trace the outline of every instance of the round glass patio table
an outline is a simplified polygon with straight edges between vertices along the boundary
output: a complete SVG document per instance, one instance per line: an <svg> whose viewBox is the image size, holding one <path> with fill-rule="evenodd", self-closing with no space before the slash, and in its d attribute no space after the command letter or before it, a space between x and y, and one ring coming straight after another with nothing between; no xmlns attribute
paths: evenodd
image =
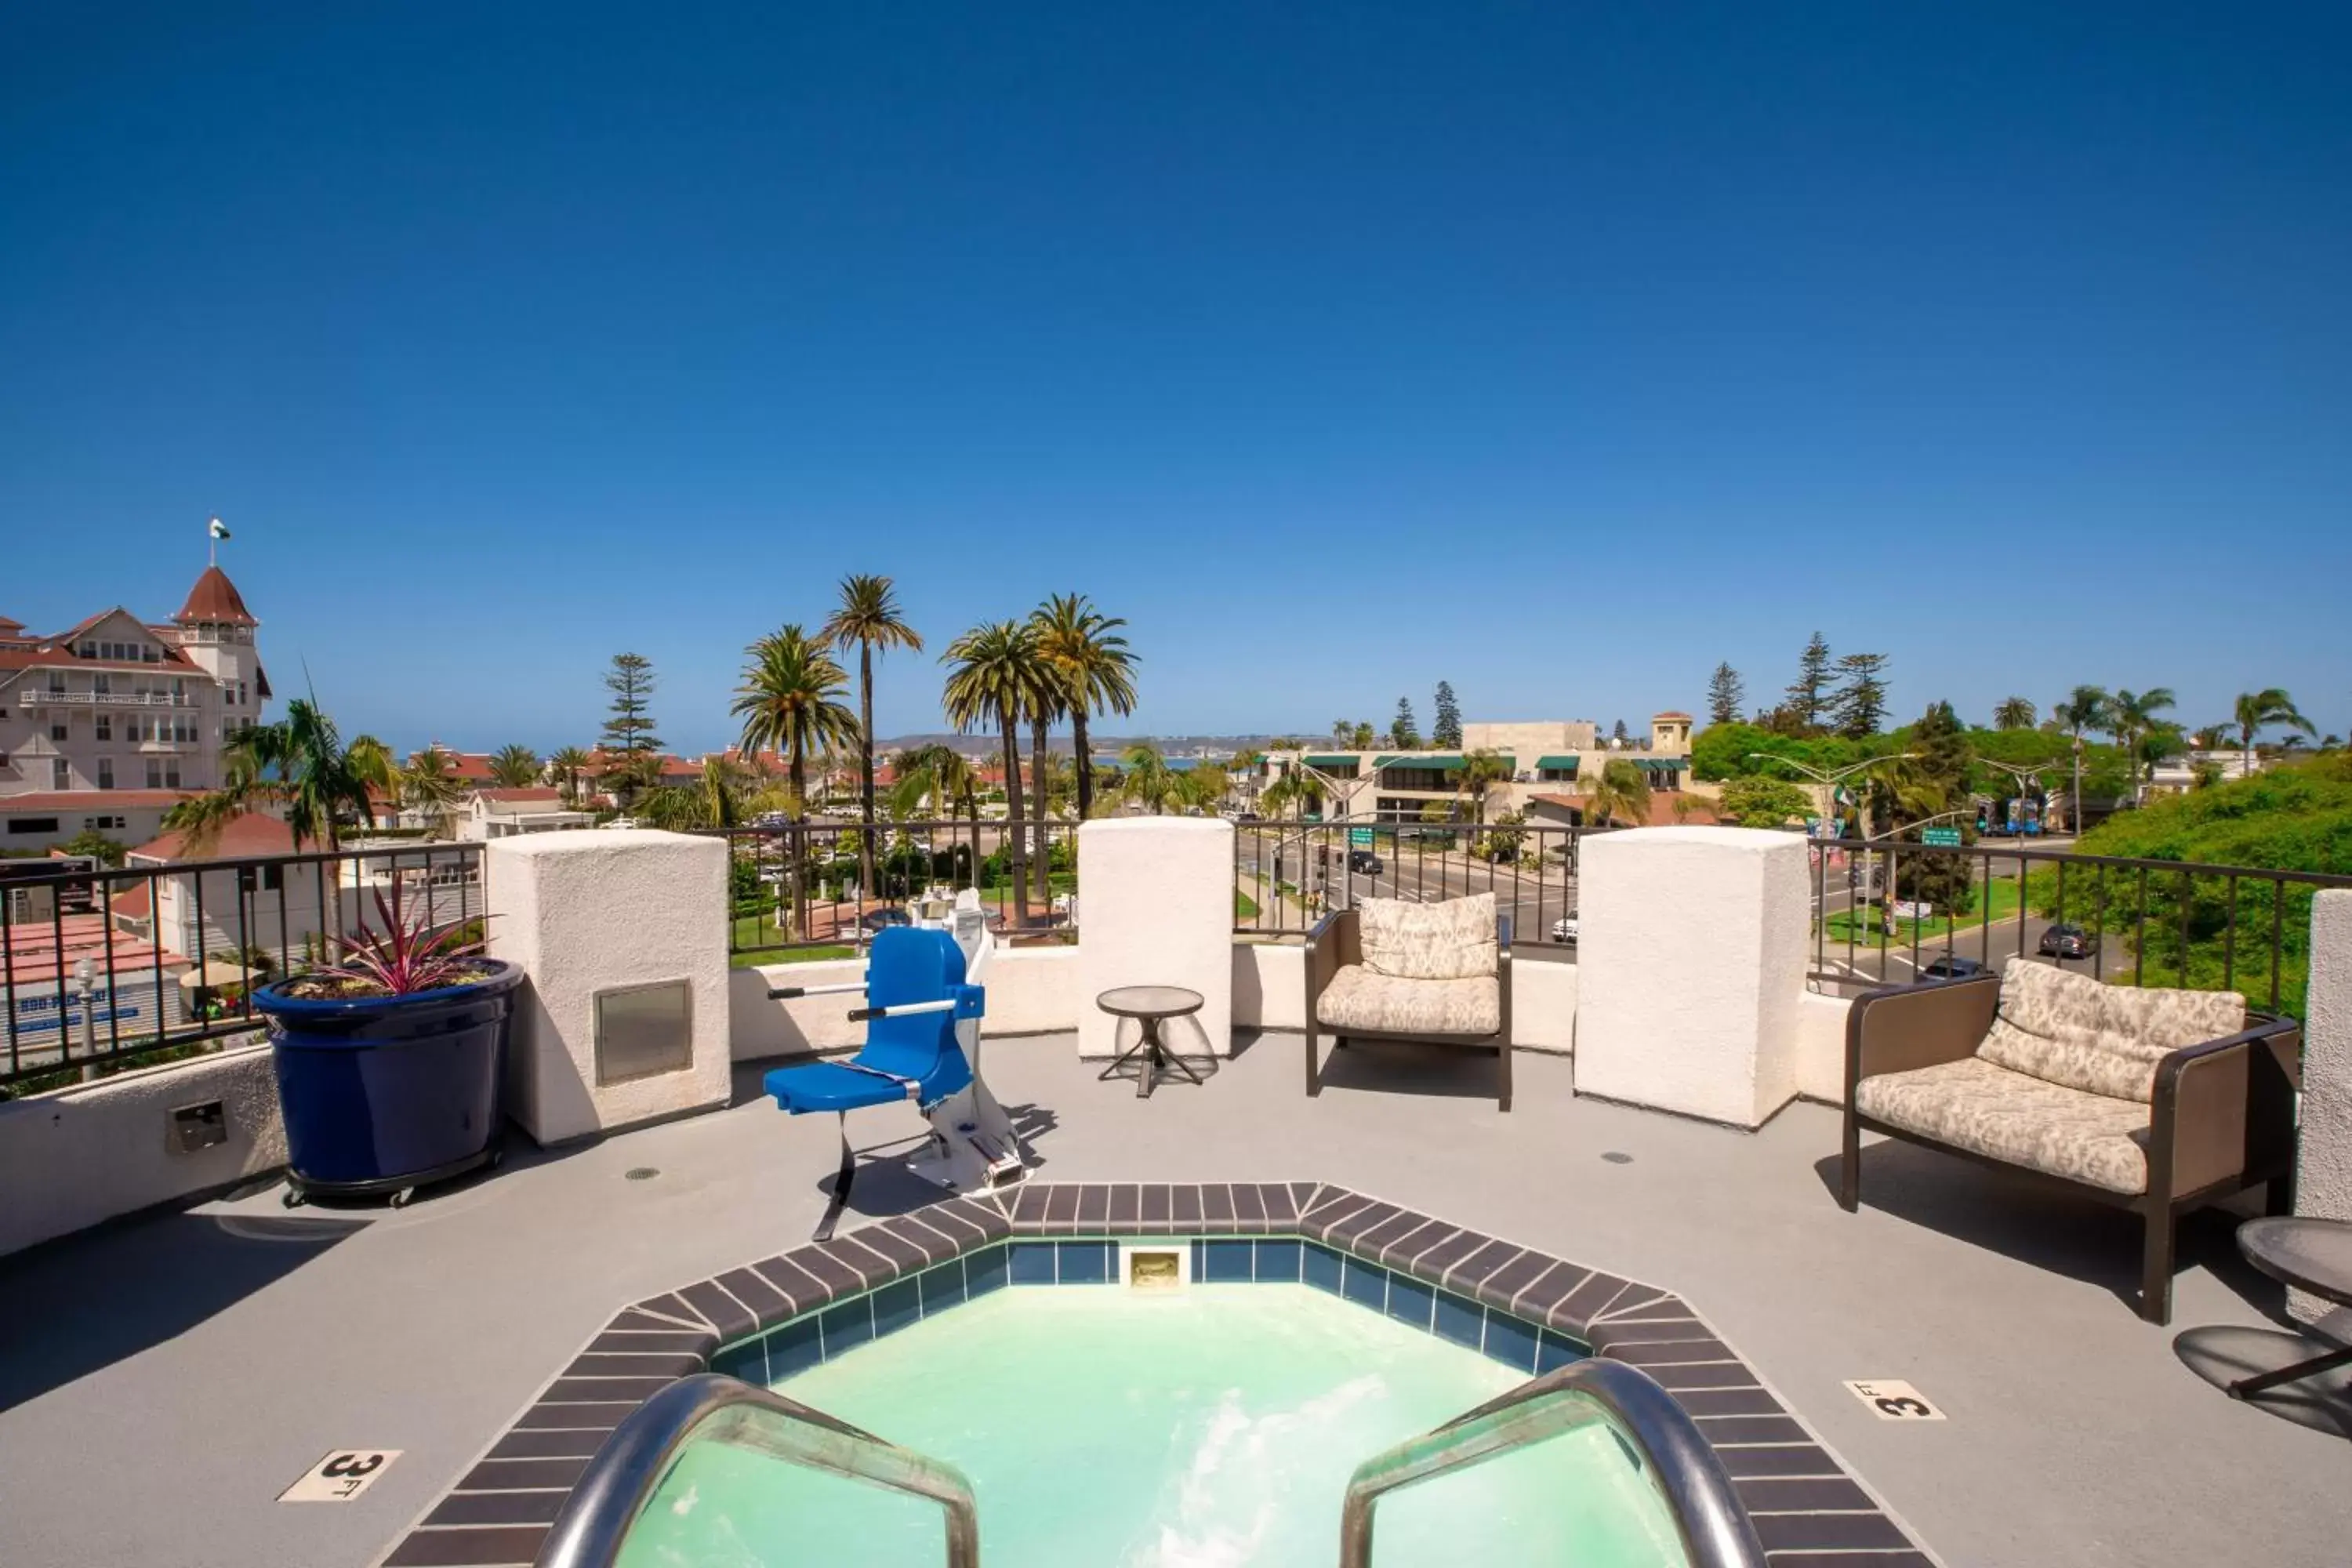
<svg viewBox="0 0 2352 1568"><path fill-rule="evenodd" d="M1118 1017L1133 1017L1140 1022L1138 1043L1117 1056L1097 1078L1108 1080L1131 1060L1137 1061L1138 1098L1149 1098L1157 1074L1172 1066L1196 1085L1203 1081L1183 1059L1166 1048L1160 1031L1162 1021L1196 1013L1204 1005L1204 996L1190 989L1166 985L1135 985L1112 988L1098 994L1098 1008Z"/></svg>
<svg viewBox="0 0 2352 1568"><path fill-rule="evenodd" d="M2301 1216L2257 1218L2239 1226L2237 1243L2247 1260L2273 1278L2340 1306L2352 1307L2352 1222ZM2352 1347L2345 1347L2274 1371L2233 1382L2229 1388L2233 1397L2250 1398L2282 1384L2301 1380L2352 1363Z"/></svg>

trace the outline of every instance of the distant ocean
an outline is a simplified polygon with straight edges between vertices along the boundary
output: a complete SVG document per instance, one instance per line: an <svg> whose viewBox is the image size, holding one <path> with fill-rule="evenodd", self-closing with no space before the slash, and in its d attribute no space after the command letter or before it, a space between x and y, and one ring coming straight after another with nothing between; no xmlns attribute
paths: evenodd
<svg viewBox="0 0 2352 1568"><path fill-rule="evenodd" d="M1165 758L1166 766L1172 771L1183 771L1191 769L1200 759L1182 757ZM1120 758L1115 754L1097 754L1093 758L1097 766L1117 767L1120 765Z"/></svg>

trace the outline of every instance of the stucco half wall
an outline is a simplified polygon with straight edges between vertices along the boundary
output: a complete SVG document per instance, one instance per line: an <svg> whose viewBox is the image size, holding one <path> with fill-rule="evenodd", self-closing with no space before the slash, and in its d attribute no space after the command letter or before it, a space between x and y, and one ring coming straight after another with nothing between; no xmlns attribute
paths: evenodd
<svg viewBox="0 0 2352 1568"><path fill-rule="evenodd" d="M2352 1221L2352 889L2327 889L2315 895L2312 921L2300 1142L2295 1211L2302 1215ZM2303 1321L2316 1321L2332 1310L2315 1297L2292 1292L2290 1309Z"/></svg>
<svg viewBox="0 0 2352 1568"><path fill-rule="evenodd" d="M1082 1057L1105 1058L1135 1042L1138 1025L1103 1013L1093 1001L1108 989L1131 985L1169 985L1195 991L1204 1001L1196 1015L1164 1025L1162 1037L1178 1053L1230 1055L1233 1016L1234 826L1220 818L1139 817L1087 822L1078 830L1079 926L1077 1049Z"/></svg>

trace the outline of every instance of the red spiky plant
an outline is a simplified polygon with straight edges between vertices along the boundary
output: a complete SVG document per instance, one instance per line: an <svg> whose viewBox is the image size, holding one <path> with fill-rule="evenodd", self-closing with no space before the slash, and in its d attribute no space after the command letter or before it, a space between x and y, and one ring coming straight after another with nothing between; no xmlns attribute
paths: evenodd
<svg viewBox="0 0 2352 1568"><path fill-rule="evenodd" d="M426 919L408 920L402 882L395 876L388 901L383 889L371 889L381 930L364 924L346 942L342 961L312 972L306 979L342 984L347 992L402 995L465 984L483 978L483 942L467 931L475 922L461 921L434 926Z"/></svg>

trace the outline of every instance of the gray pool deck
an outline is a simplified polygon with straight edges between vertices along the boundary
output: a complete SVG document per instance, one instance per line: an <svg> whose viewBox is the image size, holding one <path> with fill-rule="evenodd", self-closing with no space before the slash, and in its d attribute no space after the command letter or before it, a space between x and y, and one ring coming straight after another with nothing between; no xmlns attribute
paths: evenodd
<svg viewBox="0 0 2352 1568"><path fill-rule="evenodd" d="M2171 1330L2139 1322L2127 1302L2139 1252L2126 1215L2048 1197L1930 1152L1881 1143L1866 1157L1864 1212L1843 1215L1831 1196L1836 1113L1799 1104L1755 1135L1573 1097L1568 1059L1522 1054L1514 1112L1495 1111L1485 1060L1358 1048L1334 1064L1319 1100L1304 1099L1296 1036L1256 1038L1201 1088L1171 1082L1146 1101L1077 1060L1070 1036L992 1042L985 1068L1052 1180L1326 1180L1684 1294L1942 1562L1958 1565L2210 1563L2341 1564L2352 1516L2352 1400L2341 1384L2285 1415L2229 1401L2188 1363L2294 1356L2277 1291L2236 1260L2226 1215L2191 1223ZM831 1119L787 1120L756 1099L730 1110L515 1162L494 1177L400 1211L282 1210L274 1190L128 1223L0 1261L0 1562L53 1566L163 1564L367 1568L387 1551L617 1307L805 1240L836 1156ZM401 1449L373 1488L348 1504L279 1504L277 1496L333 1447ZM1938 1424L1879 1420L1841 1385L1861 1378L1908 1380L1948 1415ZM881 1172L860 1185L861 1208L892 1213L924 1194ZM864 1143L913 1130L913 1114L878 1110L853 1123ZM1871 1568L1864 1554L1820 1561Z"/></svg>

